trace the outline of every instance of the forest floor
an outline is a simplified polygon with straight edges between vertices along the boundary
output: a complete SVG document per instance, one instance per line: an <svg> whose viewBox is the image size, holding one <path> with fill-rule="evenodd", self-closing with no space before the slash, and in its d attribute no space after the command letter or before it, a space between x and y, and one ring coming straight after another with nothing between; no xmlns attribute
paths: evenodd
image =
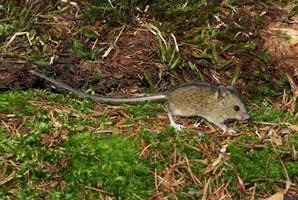
<svg viewBox="0 0 298 200"><path fill-rule="evenodd" d="M225 1L123 1L29 1L20 0L16 1L0 1L0 195L0 199L192 199L298 199L298 164L297 160L298 140L297 98L298 94L297 78L298 4L294 1L247 1L243 2ZM250 117L248 121L229 123L237 132L236 134L224 133L214 125L203 120L175 118L177 122L186 126L186 130L178 131L169 126L166 101L139 102L126 104L118 103L102 103L63 92L58 88L54 89L49 83L29 73L30 68L69 85L79 90L102 96L123 97L140 96L165 92L175 85L195 81L205 81L218 85L232 84L242 97L249 110Z"/></svg>

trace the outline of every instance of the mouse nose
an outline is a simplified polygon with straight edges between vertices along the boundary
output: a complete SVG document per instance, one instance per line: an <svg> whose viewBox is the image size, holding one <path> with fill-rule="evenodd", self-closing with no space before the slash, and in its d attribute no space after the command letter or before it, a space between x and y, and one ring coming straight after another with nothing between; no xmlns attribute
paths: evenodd
<svg viewBox="0 0 298 200"><path fill-rule="evenodd" d="M250 117L248 113L247 112L243 112L241 115L241 120L246 120Z"/></svg>

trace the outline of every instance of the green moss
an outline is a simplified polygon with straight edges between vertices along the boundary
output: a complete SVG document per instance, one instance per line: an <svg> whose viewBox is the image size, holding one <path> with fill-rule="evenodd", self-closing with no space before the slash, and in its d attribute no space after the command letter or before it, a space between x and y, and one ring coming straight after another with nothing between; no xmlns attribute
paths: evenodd
<svg viewBox="0 0 298 200"><path fill-rule="evenodd" d="M264 105L263 108L253 110L250 114L250 120L255 121L260 121L278 123L279 121L279 119L286 119L286 121L291 121L289 120L293 117L289 113L285 111L281 111L277 109L272 108L269 104L268 102L263 100L264 104L266 104L266 108Z"/></svg>
<svg viewBox="0 0 298 200"><path fill-rule="evenodd" d="M141 158L137 153L139 147L129 139L125 139L119 134L114 133L110 138L97 137L87 133L83 133L74 136L65 143L65 152L71 154L72 158L71 162L63 170L63 174L67 182L73 183L77 183L81 185L88 185L96 187L97 183L101 182L103 186L102 189L107 192L111 192L117 196L128 197L132 195L132 193L145 197L149 195L149 190L153 189L152 187L153 179L147 176L151 174L149 168L150 164ZM75 190L76 190L77 186L72 184L67 185Z"/></svg>
<svg viewBox="0 0 298 200"><path fill-rule="evenodd" d="M0 96L0 113L10 114L15 113L13 114L18 115L22 113L26 115L32 115L36 113L32 106L28 103L29 99L30 99L32 94L27 94L23 95L22 93L16 92L11 92L9 93L1 93Z"/></svg>
<svg viewBox="0 0 298 200"><path fill-rule="evenodd" d="M70 49L70 53L75 54L81 55L85 57L86 59L90 60L94 60L97 55L104 50L102 49L92 49L88 48L88 47L77 40L76 39L72 39L73 43L73 47L71 51ZM87 40L84 42L88 42Z"/></svg>
<svg viewBox="0 0 298 200"><path fill-rule="evenodd" d="M256 179L260 179L264 178L265 182L269 182L273 180L286 180L285 172L281 164L279 158L283 155L276 155L276 151L272 147L268 147L252 149L248 149L241 147L239 147L232 143L229 143L228 150L231 156L230 160L237 168L237 170L243 182L247 183L251 183L252 180ZM298 164L294 162L289 162L283 161L287 169L290 179L294 180L297 175L298 171ZM261 190L266 189L270 189L269 184L259 184L257 188ZM235 173L233 169L230 169L228 172L232 174Z"/></svg>

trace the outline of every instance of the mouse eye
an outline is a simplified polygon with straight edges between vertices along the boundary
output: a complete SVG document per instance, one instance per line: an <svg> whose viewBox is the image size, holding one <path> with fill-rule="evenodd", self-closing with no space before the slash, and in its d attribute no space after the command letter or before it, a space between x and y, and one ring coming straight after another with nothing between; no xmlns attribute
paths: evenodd
<svg viewBox="0 0 298 200"><path fill-rule="evenodd" d="M237 111L241 110L240 109L239 106L235 105L237 106L234 106L234 110Z"/></svg>

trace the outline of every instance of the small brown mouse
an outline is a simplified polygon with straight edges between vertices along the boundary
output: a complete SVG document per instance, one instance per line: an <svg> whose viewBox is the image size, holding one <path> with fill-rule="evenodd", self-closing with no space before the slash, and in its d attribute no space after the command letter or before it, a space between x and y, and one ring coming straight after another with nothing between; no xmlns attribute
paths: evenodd
<svg viewBox="0 0 298 200"><path fill-rule="evenodd" d="M77 90L63 83L43 75L36 71L30 70L30 72L60 87L72 92L76 95L82 95L96 100L112 102L129 102L149 100L160 99L167 99L169 104L168 115L171 126L179 130L186 127L174 122L173 116L189 117L194 116L198 116L203 118L210 122L211 122L218 126L225 132L228 130L231 132L236 132L231 129L228 129L224 123L228 120L245 120L249 118L249 115L245 106L245 105L236 91L229 87L217 86L204 82L182 84L175 87L162 94L144 97L128 98L114 98L95 96Z"/></svg>

